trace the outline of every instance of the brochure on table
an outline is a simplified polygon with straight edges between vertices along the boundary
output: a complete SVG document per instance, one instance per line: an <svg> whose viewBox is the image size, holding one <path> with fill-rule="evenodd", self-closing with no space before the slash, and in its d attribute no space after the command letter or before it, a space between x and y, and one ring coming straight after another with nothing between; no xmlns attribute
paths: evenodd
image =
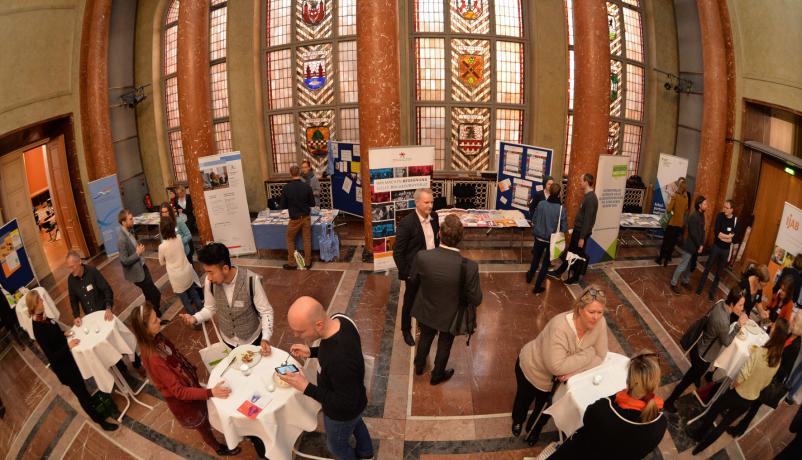
<svg viewBox="0 0 802 460"><path fill-rule="evenodd" d="M660 215L664 214L671 198L677 189L677 180L681 177L686 177L688 166L688 160L677 156L660 153L655 186L653 196L653 204L652 213Z"/></svg>
<svg viewBox="0 0 802 460"><path fill-rule="evenodd" d="M404 216L415 209L414 194L418 188L430 188L434 161L434 146L410 146L404 147L372 148L370 153L371 201L371 212L374 266L375 271L390 269L396 267L391 253L395 244L396 224Z"/></svg>
<svg viewBox="0 0 802 460"><path fill-rule="evenodd" d="M119 212L123 209L117 175L112 175L93 181L89 182L89 190L95 212L96 221L103 237L105 251L109 256L118 253L117 242L117 230L119 226L117 219Z"/></svg>
<svg viewBox="0 0 802 460"><path fill-rule="evenodd" d="M363 217L362 181L360 171L360 159L359 144L330 141L328 151L328 173L331 179L332 199L332 207L353 215Z"/></svg>
<svg viewBox="0 0 802 460"><path fill-rule="evenodd" d="M199 167L203 182L204 197L214 240L225 244L233 256L256 253L254 237L252 232L244 182L241 158L239 151L230 153L207 156L199 158Z"/></svg>
<svg viewBox="0 0 802 460"><path fill-rule="evenodd" d="M16 292L19 288L26 286L35 279L33 268L28 258L27 254L18 225L17 220L13 219L0 228L0 284L7 291L12 294Z"/></svg>
<svg viewBox="0 0 802 460"><path fill-rule="evenodd" d="M596 219L590 239L586 243L586 252L589 264L614 260L616 256L620 223L625 193L629 156L611 155L600 155L594 190L598 199L598 207Z"/></svg>
<svg viewBox="0 0 802 460"><path fill-rule="evenodd" d="M542 190L545 177L551 175L551 166L553 150L541 147L501 142L500 143L498 158L499 160L497 178L496 209L519 209L527 218L531 219L528 202L533 190L538 191Z"/></svg>
<svg viewBox="0 0 802 460"><path fill-rule="evenodd" d="M771 295L771 289L774 283L778 283L780 273L782 269L791 265L796 254L802 253L802 210L785 201L782 217L780 221L775 244L768 265L770 276L770 282L766 287L764 291L767 295ZM798 303L800 299L795 299ZM802 291L799 296L802 297Z"/></svg>

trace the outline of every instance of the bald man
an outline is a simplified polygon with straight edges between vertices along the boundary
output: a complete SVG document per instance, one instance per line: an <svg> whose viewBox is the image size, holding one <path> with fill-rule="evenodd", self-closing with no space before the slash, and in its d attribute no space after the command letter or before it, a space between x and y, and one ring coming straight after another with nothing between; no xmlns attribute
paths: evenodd
<svg viewBox="0 0 802 460"><path fill-rule="evenodd" d="M372 458L374 453L370 434L361 416L367 404L366 390L364 384L364 364L359 333L353 321L345 315L336 314L329 317L321 304L313 297L300 297L291 306L288 313L288 323L295 336L310 342L320 339L319 345L311 348L304 344L293 344L289 352L297 359L317 358L321 366L316 385L309 382L302 372L284 374L279 377L294 388L321 403L328 448L336 459ZM352 433L356 440L356 447L352 447L349 442Z"/></svg>

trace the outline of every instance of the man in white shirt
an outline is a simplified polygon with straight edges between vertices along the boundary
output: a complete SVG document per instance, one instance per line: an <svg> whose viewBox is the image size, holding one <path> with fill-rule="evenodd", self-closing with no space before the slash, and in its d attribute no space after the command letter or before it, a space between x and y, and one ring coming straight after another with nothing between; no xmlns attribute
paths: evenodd
<svg viewBox="0 0 802 460"><path fill-rule="evenodd" d="M261 355L266 356L271 352L270 340L273 330L273 310L268 300L259 276L244 268L232 266L228 249L223 243L209 243L198 252L198 260L202 263L206 276L204 283L204 308L194 315L184 314L179 315L185 323L191 325L202 323L216 316L222 340L231 348L246 344L261 345Z"/></svg>

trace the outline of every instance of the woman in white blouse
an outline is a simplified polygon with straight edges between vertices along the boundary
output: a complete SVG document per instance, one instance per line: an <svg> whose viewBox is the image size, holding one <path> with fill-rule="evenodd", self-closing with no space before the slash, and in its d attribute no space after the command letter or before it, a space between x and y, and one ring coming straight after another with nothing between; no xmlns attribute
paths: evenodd
<svg viewBox="0 0 802 460"><path fill-rule="evenodd" d="M177 237L176 220L170 215L161 217L160 228L162 242L158 248L159 263L166 266L167 275L174 293L179 297L187 313L193 314L200 310L203 306L201 295L200 283L197 274L187 258L184 249L184 245L181 239Z"/></svg>

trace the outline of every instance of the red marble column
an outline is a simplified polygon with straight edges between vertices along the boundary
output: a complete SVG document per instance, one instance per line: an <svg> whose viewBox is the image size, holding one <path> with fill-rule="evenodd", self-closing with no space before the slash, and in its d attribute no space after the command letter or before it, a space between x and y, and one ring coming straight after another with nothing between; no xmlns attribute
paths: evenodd
<svg viewBox="0 0 802 460"><path fill-rule="evenodd" d="M735 96L736 92L735 83L736 68L735 64L733 39L729 12L726 0L718 0L718 7L721 20L722 30L722 34L725 45L727 69L727 95L726 100L727 106L726 110L727 114L725 136L728 140L734 138L735 116ZM723 163L719 186L719 193L716 202L716 209L722 209L724 200L728 198L727 193L727 187L732 169L733 143L725 141L723 157ZM743 209L743 203L736 203L736 209Z"/></svg>
<svg viewBox="0 0 802 460"><path fill-rule="evenodd" d="M607 153L607 143L609 126L610 80L610 59L606 4L597 0L574 0L575 62L575 91L571 157L569 167L569 178L567 200L569 226L572 222L584 195L581 184L581 176L588 172L596 176L599 155Z"/></svg>
<svg viewBox="0 0 802 460"><path fill-rule="evenodd" d="M696 177L695 192L705 196L711 205L719 203L719 193L726 193L726 181L724 191L721 186L722 181L721 176L724 165L725 139L727 124L727 67L725 41L718 2L713 0L697 1L700 25L703 56L704 86L703 109L700 152ZM711 233L712 219L720 210L714 209L705 214L707 234Z"/></svg>
<svg viewBox="0 0 802 460"><path fill-rule="evenodd" d="M368 185L370 181L369 166L370 148L376 147L397 146L401 144L400 127L400 94L397 80L400 70L398 50L398 10L396 0L363 0L357 2L357 28L358 70L357 77L359 100L360 146L365 238L365 250L369 252L372 248L371 198Z"/></svg>
<svg viewBox="0 0 802 460"><path fill-rule="evenodd" d="M108 56L110 21L112 0L87 0L85 4L81 44L80 75L80 95L81 127L84 144L84 153L88 176L90 181L116 173L116 161L112 145L111 135L108 90Z"/></svg>
<svg viewBox="0 0 802 460"><path fill-rule="evenodd" d="M193 198L194 213L202 243L213 240L206 204L203 198L203 183L198 164L198 158L216 153L212 121L209 64L209 3L205 1L181 1L179 9L177 55L177 77L183 151L190 193Z"/></svg>

